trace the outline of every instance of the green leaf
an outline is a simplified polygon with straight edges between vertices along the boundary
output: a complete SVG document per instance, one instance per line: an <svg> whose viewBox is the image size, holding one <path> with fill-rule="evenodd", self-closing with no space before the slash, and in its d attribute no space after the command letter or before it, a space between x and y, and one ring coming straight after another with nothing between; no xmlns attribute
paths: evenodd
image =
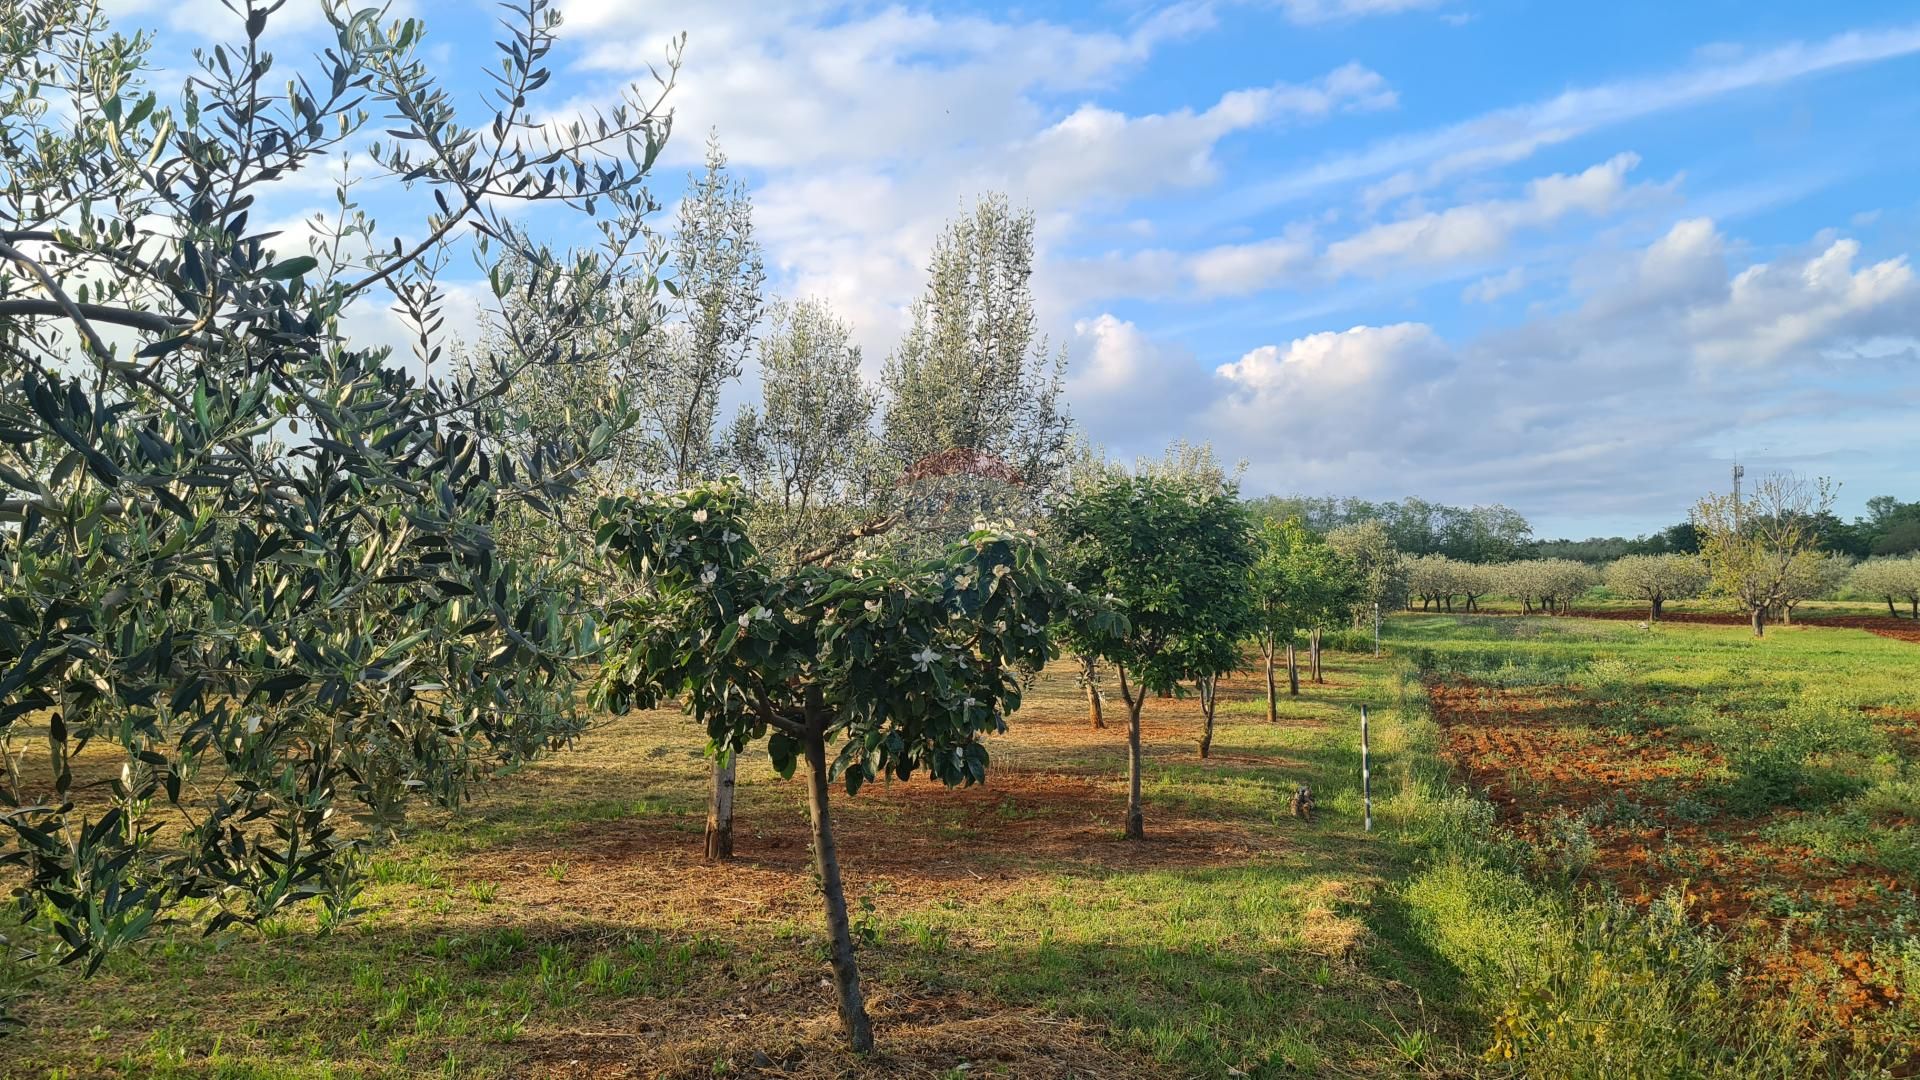
<svg viewBox="0 0 1920 1080"><path fill-rule="evenodd" d="M298 277L316 268L319 260L309 254L288 259L267 268L261 276L269 280L285 280Z"/></svg>

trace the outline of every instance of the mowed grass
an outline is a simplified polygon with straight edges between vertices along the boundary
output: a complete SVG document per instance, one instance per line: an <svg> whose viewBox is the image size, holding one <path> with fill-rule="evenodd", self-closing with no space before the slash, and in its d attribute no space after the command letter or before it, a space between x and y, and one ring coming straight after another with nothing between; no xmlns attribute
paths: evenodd
<svg viewBox="0 0 1920 1080"><path fill-rule="evenodd" d="M1421 616L1394 620L1391 641L1421 671L1437 727L1430 737L1456 773L1490 801L1506 848L1490 860L1586 892L1598 902L1615 893L1642 911L1678 911L1713 928L1725 990L1812 1049L1805 1060L1772 1062L1784 1070L1889 1067L1906 1076L1920 1058L1920 670L1920 647L1858 630L1820 627L1775 628L1759 641L1742 628L1545 618ZM1473 967L1466 947L1455 963ZM1509 1001L1492 1009L1533 1008Z"/></svg>
<svg viewBox="0 0 1920 1080"><path fill-rule="evenodd" d="M91 981L59 972L19 1004L25 1029L4 1040L5 1077L773 1076L968 1077L1375 1076L1471 1072L1482 1025L1463 1004L1458 973L1413 932L1396 888L1417 857L1397 828L1361 832L1356 708L1394 695L1390 662L1334 654L1325 686L1306 685L1271 726L1251 678L1225 688L1213 758L1198 759L1199 710L1189 698L1147 704L1147 842L1124 841L1124 731L1114 706L1106 731L1091 731L1070 669L1048 670L1000 739L986 786L952 791L918 780L835 797L836 826L881 1051L865 1061L842 1051L832 1005L799 784L778 779L759 755L742 763L736 864L715 867L699 860L706 766L693 724L674 712L611 719L580 746L489 785L460 814L419 816L408 835L372 858L360 917L327 934L305 913L214 939L183 929L113 960ZM1375 712L1378 784L1411 772L1406 734L1389 711ZM1319 798L1315 822L1295 821L1287 801L1302 782Z"/></svg>

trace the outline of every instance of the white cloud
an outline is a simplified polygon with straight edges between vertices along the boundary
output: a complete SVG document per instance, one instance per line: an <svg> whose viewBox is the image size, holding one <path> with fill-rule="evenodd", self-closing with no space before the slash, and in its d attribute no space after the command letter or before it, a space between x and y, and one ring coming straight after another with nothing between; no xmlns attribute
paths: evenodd
<svg viewBox="0 0 1920 1080"><path fill-rule="evenodd" d="M1192 433L1187 428L1193 415L1204 406L1208 389L1203 370L1188 350L1150 338L1133 323L1104 312L1098 317L1076 321L1070 351L1074 358L1067 384L1067 395L1077 418L1099 432L1104 446L1123 458L1155 451L1176 436Z"/></svg>
<svg viewBox="0 0 1920 1080"><path fill-rule="evenodd" d="M1919 359L1920 288L1906 259L1862 260L1855 241L1821 235L1810 247L1742 268L1729 266L1731 243L1709 220L1682 220L1653 243L1577 274L1560 309L1509 328L1449 342L1427 324L1411 322L1311 333L1253 349L1217 368L1210 401L1194 429L1210 437L1225 457L1252 459L1249 489L1422 496L1460 502L1501 500L1547 516L1672 520L1720 474L1728 445L1771 445L1779 467L1819 469L1837 446L1836 415L1870 426L1915 402L1892 373ZM1168 392L1143 380L1150 366L1105 355L1099 362L1103 407L1130 416ZM1100 439L1101 411L1080 413ZM1862 381L1890 380L1887 390L1862 389Z"/></svg>
<svg viewBox="0 0 1920 1080"><path fill-rule="evenodd" d="M1223 245L1200 252L1188 261L1187 272L1200 293L1217 295L1246 293L1261 289L1276 281L1296 276L1312 266L1316 250L1309 233L1297 230L1290 235L1246 244Z"/></svg>
<svg viewBox="0 0 1920 1080"><path fill-rule="evenodd" d="M1058 206L1100 197L1133 198L1167 188L1199 186L1219 178L1213 152L1216 143L1231 134L1289 118L1321 118L1337 111L1368 111L1392 107L1398 99L1380 75L1357 64L1346 64L1313 83L1275 85L1229 92L1210 108L1133 116L1089 103L1010 149L1014 187L1041 206Z"/></svg>
<svg viewBox="0 0 1920 1080"><path fill-rule="evenodd" d="M1735 276L1721 301L1689 312L1688 326L1699 359L1715 364L1764 365L1789 359L1802 350L1836 340L1859 340L1880 334L1914 330L1915 301L1920 296L1911 267L1903 256L1854 269L1860 249L1857 241L1839 238L1811 257L1752 266Z"/></svg>
<svg viewBox="0 0 1920 1080"><path fill-rule="evenodd" d="M1487 276L1466 287L1462 292L1462 299L1468 302L1485 304L1494 302L1518 291L1527 284L1525 267L1515 266L1500 274Z"/></svg>
<svg viewBox="0 0 1920 1080"><path fill-rule="evenodd" d="M1611 212L1629 192L1625 175L1640 162L1636 154L1624 153L1575 175L1557 174L1532 180L1521 198L1476 202L1377 225L1328 246L1325 269L1334 276L1410 265L1431 265L1480 258L1502 251L1516 230L1549 226L1574 213L1595 216Z"/></svg>

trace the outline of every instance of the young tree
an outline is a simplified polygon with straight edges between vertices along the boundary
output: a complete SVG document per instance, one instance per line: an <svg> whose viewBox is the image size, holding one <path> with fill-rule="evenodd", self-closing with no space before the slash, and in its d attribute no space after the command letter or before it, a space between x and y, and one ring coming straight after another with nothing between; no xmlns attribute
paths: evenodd
<svg viewBox="0 0 1920 1080"><path fill-rule="evenodd" d="M980 529L936 559L910 567L879 561L843 568L778 566L761 557L745 534L747 514L735 487L719 484L676 494L609 500L597 511L597 539L644 588L612 613L618 633L602 671L596 701L617 712L677 697L706 730L716 757L730 758L759 739L783 777L804 761L816 872L821 886L838 1009L851 1046L864 1053L874 1045L854 952L830 814L829 787L838 778L851 796L879 775L905 780L921 769L950 786L984 781L989 758L981 736L1005 730L1005 716L1019 707L1024 674L1039 670L1054 654L1045 629L1070 599L1027 537Z"/></svg>
<svg viewBox="0 0 1920 1080"><path fill-rule="evenodd" d="M714 435L719 396L727 385L740 377L764 306L764 260L753 232L751 201L744 184L730 174L716 133L709 133L704 174L688 177L688 191L681 202L669 266L675 287L668 321L653 341L654 352L642 400L651 420L656 468L672 487L683 488L714 471L722 448Z"/></svg>
<svg viewBox="0 0 1920 1080"><path fill-rule="evenodd" d="M1847 591L1853 595L1881 600L1886 603L1890 617L1898 617L1896 602L1908 605L1913 618L1920 619L1920 556L1872 558L1854 567L1847 582Z"/></svg>
<svg viewBox="0 0 1920 1080"><path fill-rule="evenodd" d="M988 195L968 214L950 223L933 250L926 293L914 304L910 329L885 366L883 442L902 479L897 491L909 519L905 535L938 546L977 516L1023 519L1033 516L1054 491L1068 463L1070 422L1061 399L1065 358L1049 356L1045 340L1037 336L1032 286L1033 212L1013 210L1003 195Z"/></svg>
<svg viewBox="0 0 1920 1080"><path fill-rule="evenodd" d="M870 425L876 409L875 395L860 375L861 354L849 327L821 300L775 305L759 353L762 383L760 407L745 406L733 429L734 456L754 495L752 533L759 548L795 559L873 517L873 478L877 465Z"/></svg>
<svg viewBox="0 0 1920 1080"><path fill-rule="evenodd" d="M1763 636L1767 616L1782 605L1795 582L1813 574L1811 564L1819 557L1817 521L1831 509L1834 495L1830 483L1823 479L1811 482L1791 474L1775 474L1761 479L1744 502L1730 494L1706 496L1695 505L1691 519L1701 535L1701 555L1709 570L1712 591L1733 598L1748 611L1755 636Z"/></svg>
<svg viewBox="0 0 1920 1080"><path fill-rule="evenodd" d="M1189 651L1218 633L1227 615L1243 608L1252 558L1246 513L1231 490L1198 488L1159 477L1108 475L1068 495L1052 523L1060 539L1059 557L1063 576L1087 595L1115 597L1128 614L1125 634L1091 640L1073 630L1072 647L1082 655L1096 655L1112 664L1128 715L1129 799L1125 835L1136 840L1144 837L1140 716L1149 692L1172 689L1196 670Z"/></svg>
<svg viewBox="0 0 1920 1080"><path fill-rule="evenodd" d="M1649 621L1656 621L1662 616L1665 601L1696 596L1709 584L1706 567L1697 556L1678 554L1628 555L1614 561L1605 569L1604 580L1608 589L1618 594L1649 602Z"/></svg>
<svg viewBox="0 0 1920 1080"><path fill-rule="evenodd" d="M473 378L422 379L444 357L436 269L456 236L474 230L525 268L517 287L555 296L565 322L617 321L628 275L646 276L645 174L669 128L658 102L631 90L622 109L562 131L539 119L557 17L543 0L526 0L506 17L489 122L466 127L421 57L421 24L324 7L336 39L311 70L289 78L263 49L276 5L243 4L234 40L204 52L176 104L138 86L146 39L115 37L88 2L11 6L0 49L0 386L0 573L0 740L27 715L47 720L48 774L9 782L0 821L12 836L1 857L57 951L92 966L172 913L225 927L320 897L335 918L351 911L354 840L335 827L341 802L360 803L378 832L393 826L411 794L455 804L474 780L567 741L582 729L572 670L594 644L595 624L578 566L498 542L504 516L543 512L586 472L623 420L618 399L602 402L603 423L583 436L502 453L514 419L497 406L503 389L552 353L507 310L508 341ZM407 240L385 238L342 187L337 219L307 248L250 221L267 186L357 142L372 115L394 136L371 147L373 170L428 199ZM494 208L520 201L600 210L604 247L560 257L523 245ZM346 316L384 291L417 336L412 366L351 340ZM76 791L70 756L88 743L122 750L125 766L110 787Z"/></svg>
<svg viewBox="0 0 1920 1080"><path fill-rule="evenodd" d="M1400 607L1407 594L1407 574L1405 560L1383 526L1376 521L1363 521L1333 530L1327 536L1328 545L1348 564L1355 587L1352 617L1356 626L1371 617L1375 632L1375 654L1379 651L1379 621L1382 611Z"/></svg>
<svg viewBox="0 0 1920 1080"><path fill-rule="evenodd" d="M1296 517L1282 522L1262 521L1253 536L1257 557L1249 573L1249 589L1255 612L1254 637L1265 665L1268 722L1278 722L1275 662L1281 645L1285 647L1290 695L1299 694L1299 674L1294 639L1302 629L1313 632L1313 677L1318 681L1318 633L1321 628L1350 611L1357 595L1357 586L1348 568L1328 544L1309 533Z"/></svg>

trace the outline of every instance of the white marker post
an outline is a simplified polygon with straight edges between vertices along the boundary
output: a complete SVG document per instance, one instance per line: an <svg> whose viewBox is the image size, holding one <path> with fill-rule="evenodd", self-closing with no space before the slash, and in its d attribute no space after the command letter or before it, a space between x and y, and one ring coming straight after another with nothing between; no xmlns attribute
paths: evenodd
<svg viewBox="0 0 1920 1080"><path fill-rule="evenodd" d="M1369 741L1369 724L1368 709L1366 705L1361 705L1360 712L1361 775L1363 792L1364 822L1364 830L1370 832L1371 828L1370 762Z"/></svg>

